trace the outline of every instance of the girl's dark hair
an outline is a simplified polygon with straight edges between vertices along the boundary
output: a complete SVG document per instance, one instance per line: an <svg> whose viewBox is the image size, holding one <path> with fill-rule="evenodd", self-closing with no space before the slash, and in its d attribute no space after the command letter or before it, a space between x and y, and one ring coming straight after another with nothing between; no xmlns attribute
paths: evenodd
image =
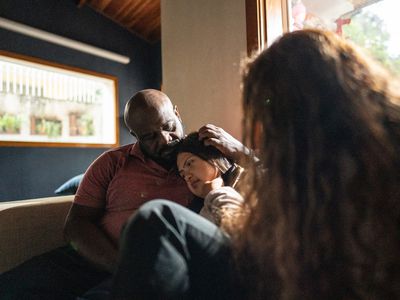
<svg viewBox="0 0 400 300"><path fill-rule="evenodd" d="M228 159L216 148L212 146L208 146L204 145L203 141L199 139L198 132L192 132L185 137L177 146L176 151L176 155L182 152L187 152L192 153L197 156L213 165L219 169L222 175L223 180L225 185L235 186L239 178L238 178L243 169Z"/></svg>
<svg viewBox="0 0 400 300"><path fill-rule="evenodd" d="M237 240L239 264L243 267L242 273L253 293L252 298L268 297L269 292L275 292L277 298L292 299L400 299L400 97L396 79L351 44L333 33L314 30L303 30L284 35L248 65L243 82L244 128L245 142L252 147L259 146L260 160L269 170L263 177L249 176L248 192L245 196L251 214L243 222L244 228Z"/></svg>

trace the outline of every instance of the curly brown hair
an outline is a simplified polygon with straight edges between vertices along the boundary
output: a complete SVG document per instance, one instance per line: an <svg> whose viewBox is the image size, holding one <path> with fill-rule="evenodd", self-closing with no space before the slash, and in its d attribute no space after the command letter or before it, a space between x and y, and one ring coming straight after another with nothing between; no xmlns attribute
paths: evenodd
<svg viewBox="0 0 400 300"><path fill-rule="evenodd" d="M253 147L258 147L261 161L269 170L261 176L250 176L246 198L251 211L244 221L244 232L237 236L239 264L252 298L267 297L289 299L400 299L400 146L400 101L399 88L394 86L396 80L358 48L333 33L314 30L303 30L286 34L258 56L248 65L244 75L243 93L245 141Z"/></svg>

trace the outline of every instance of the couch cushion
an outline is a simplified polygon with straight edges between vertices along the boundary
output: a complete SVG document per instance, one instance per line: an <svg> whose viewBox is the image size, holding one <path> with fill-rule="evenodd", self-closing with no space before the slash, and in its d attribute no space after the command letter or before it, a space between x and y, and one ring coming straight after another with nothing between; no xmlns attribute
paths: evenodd
<svg viewBox="0 0 400 300"><path fill-rule="evenodd" d="M67 213L72 203L74 196L60 196L58 197L40 198L40 199L5 202L0 203L0 273L4 272L30 258L37 255L66 244L63 237L63 227Z"/></svg>
<svg viewBox="0 0 400 300"><path fill-rule="evenodd" d="M54 193L57 195L73 195L75 194L82 179L84 174L80 174L78 175L73 177L68 180L55 190Z"/></svg>

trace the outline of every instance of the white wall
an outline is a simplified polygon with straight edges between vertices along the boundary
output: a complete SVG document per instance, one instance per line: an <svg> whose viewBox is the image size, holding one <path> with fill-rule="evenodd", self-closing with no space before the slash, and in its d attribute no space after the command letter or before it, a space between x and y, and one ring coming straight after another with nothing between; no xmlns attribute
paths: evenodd
<svg viewBox="0 0 400 300"><path fill-rule="evenodd" d="M174 104L177 104L186 127L187 132L196 130L205 123L212 123L222 127L237 138L241 139L241 125L242 117L240 84L241 80L240 71L240 61L246 54L246 35L245 0L161 0L163 91L169 95Z"/></svg>

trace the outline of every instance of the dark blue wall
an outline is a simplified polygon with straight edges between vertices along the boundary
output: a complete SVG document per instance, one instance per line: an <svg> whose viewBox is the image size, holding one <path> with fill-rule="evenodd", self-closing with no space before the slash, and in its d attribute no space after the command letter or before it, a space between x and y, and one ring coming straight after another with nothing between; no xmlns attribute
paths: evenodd
<svg viewBox="0 0 400 300"><path fill-rule="evenodd" d="M43 59L54 62L112 75L118 77L119 105L119 116L123 114L124 104L134 92L144 88L159 88L161 80L161 43L151 44L135 36L101 15L87 7L78 8L75 0L0 0L0 16L21 23L130 57L132 61L126 65L39 40L6 30L0 28L0 49ZM4 201L51 196L56 188L69 178L85 171L89 164L100 154L107 149L101 148L4 147L0 147L0 201ZM133 141L120 119L120 143L125 144Z"/></svg>

